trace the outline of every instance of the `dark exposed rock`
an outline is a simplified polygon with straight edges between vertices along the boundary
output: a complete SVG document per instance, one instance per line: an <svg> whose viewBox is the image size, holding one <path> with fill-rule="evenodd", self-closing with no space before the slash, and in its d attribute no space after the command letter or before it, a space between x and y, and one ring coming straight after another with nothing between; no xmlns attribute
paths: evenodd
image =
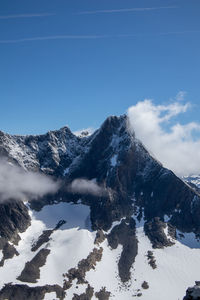
<svg viewBox="0 0 200 300"><path fill-rule="evenodd" d="M38 239L33 245L31 249L31 251L35 251L39 249L43 244L47 243L50 239L50 237L54 231L58 230L61 226L65 224L67 222L64 220L60 220L56 225L54 229L44 230L42 234L40 235Z"/></svg>
<svg viewBox="0 0 200 300"><path fill-rule="evenodd" d="M93 286L92 288L88 283L88 287L86 289L85 293L84 293L80 295L74 294L73 298L71 299L74 300L91 300L93 296L94 292Z"/></svg>
<svg viewBox="0 0 200 300"><path fill-rule="evenodd" d="M96 264L96 263L100 261L102 257L103 248L102 247L98 249L96 248L94 248L92 252L88 255L86 259L82 259L78 264L78 267L76 268L72 268L63 276L68 278L68 280L65 280L65 284L64 282L65 287L69 287L71 283L74 279L77 279L77 284L80 284L87 283L85 279L85 274L90 270L95 268Z"/></svg>
<svg viewBox="0 0 200 300"><path fill-rule="evenodd" d="M50 239L50 237L53 232L53 230L44 230L42 234L40 235L38 239L33 245L31 249L31 251L37 251L42 244L43 246L43 244L48 242Z"/></svg>
<svg viewBox="0 0 200 300"><path fill-rule="evenodd" d="M176 238L176 228L174 226L169 223L167 223L168 227L168 233L171 238L175 240Z"/></svg>
<svg viewBox="0 0 200 300"><path fill-rule="evenodd" d="M146 222L144 225L144 230L146 235L147 235L151 242L153 248L163 248L168 246L172 246L174 243L169 240L166 235L164 231L164 228L166 228L166 223L162 222L158 217L154 218L153 217L152 221Z"/></svg>
<svg viewBox="0 0 200 300"><path fill-rule="evenodd" d="M4 264L5 260L10 259L14 257L14 255L19 255L19 254L13 245L7 242L6 242L4 246L2 251L3 257L1 261L0 262L0 266L1 268Z"/></svg>
<svg viewBox="0 0 200 300"><path fill-rule="evenodd" d="M152 251L148 251L147 254L148 262L150 266L154 269L158 268L157 267L155 258Z"/></svg>
<svg viewBox="0 0 200 300"><path fill-rule="evenodd" d="M199 281L195 281L195 286L193 287L189 287L186 292L186 296L182 299L185 300L200 300L200 283Z"/></svg>
<svg viewBox="0 0 200 300"><path fill-rule="evenodd" d="M148 289L149 287L149 286L148 282L144 281L141 286L143 289Z"/></svg>
<svg viewBox="0 0 200 300"><path fill-rule="evenodd" d="M48 254L49 256L50 250L48 249L43 249L45 248L41 249L31 261L26 263L25 266L20 275L18 278L18 280L25 282L35 283L38 281L36 280L40 278L40 266L41 268L44 264L45 265Z"/></svg>
<svg viewBox="0 0 200 300"><path fill-rule="evenodd" d="M70 281L64 280L63 287L64 290L67 290L71 288L72 284Z"/></svg>
<svg viewBox="0 0 200 300"><path fill-rule="evenodd" d="M0 233L1 237L7 240L17 239L16 238L17 232L21 232L25 231L30 224L30 217L28 213L28 209L24 204L22 201L8 200L7 201L2 203L0 201Z"/></svg>
<svg viewBox="0 0 200 300"><path fill-rule="evenodd" d="M123 283L130 279L130 269L135 260L136 254L137 256L138 246L138 242L135 233L135 222L133 218L126 220L122 220L120 224L114 227L111 231L107 236L109 246L115 250L120 243L123 247L123 249L118 263L119 275Z"/></svg>
<svg viewBox="0 0 200 300"><path fill-rule="evenodd" d="M98 230L96 234L95 240L94 243L98 245L102 243L105 239L106 237L103 231L104 230Z"/></svg>
<svg viewBox="0 0 200 300"><path fill-rule="evenodd" d="M66 224L66 221L64 220L60 220L56 225L54 229L54 230L58 230L62 225Z"/></svg>
<svg viewBox="0 0 200 300"><path fill-rule="evenodd" d="M65 293L62 288L58 285L49 285L34 287L30 287L26 285L22 285L18 284L13 285L9 283L4 286L2 290L0 290L0 300L7 300L5 299L14 300L28 300L26 299L33 300L43 300L46 293L48 293L55 292L58 299L63 300L65 296Z"/></svg>
<svg viewBox="0 0 200 300"><path fill-rule="evenodd" d="M95 293L96 298L100 300L109 300L111 293L107 291L106 292L106 288L104 286L100 291Z"/></svg>
<svg viewBox="0 0 200 300"><path fill-rule="evenodd" d="M2 237L0 237L0 250L2 250L6 244L7 243L7 239Z"/></svg>

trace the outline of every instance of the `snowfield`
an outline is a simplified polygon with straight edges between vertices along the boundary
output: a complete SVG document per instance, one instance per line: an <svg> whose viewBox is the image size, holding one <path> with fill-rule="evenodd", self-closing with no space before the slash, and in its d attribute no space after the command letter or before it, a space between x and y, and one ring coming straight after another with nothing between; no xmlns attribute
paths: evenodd
<svg viewBox="0 0 200 300"><path fill-rule="evenodd" d="M86 273L86 279L94 289L94 294L92 299L96 299L95 293L104 287L111 293L110 299L123 300L135 299L150 300L182 300L186 290L190 286L194 284L195 280L199 280L200 260L200 244L195 238L194 234L184 234L184 236L177 232L178 239L173 246L162 249L153 249L149 240L143 230L143 221L137 222L138 254L131 270L131 280L125 284L121 283L118 273L118 263L122 249L122 245L113 251L109 246L107 240L98 246L94 244L96 232L92 232L88 221L89 207L80 204L60 203L46 206L39 212L30 212L32 220L31 225L24 233L20 234L21 239L16 249L19 255L5 261L4 267L0 267L0 287L2 288L5 283L11 282L21 284L22 282L17 279L24 267L26 262L29 261L44 247L50 249L50 253L47 257L46 264L40 268L40 278L37 283L22 283L32 286L51 284L56 284L63 285L63 274L67 272L70 268L77 267L79 261L87 257L94 247L103 247L103 253L101 261L97 263L95 268ZM44 244L35 252L31 251L31 247L45 229L54 228L58 221L63 219L67 222L59 229L53 232L51 236L50 241ZM70 300L75 292L78 296L86 291L87 284L79 284L74 280L71 287L67 292L65 299ZM152 251L156 261L157 268L155 270L148 264L147 251ZM49 300L57 299L55 292L46 294L44 299ZM141 287L144 281L148 282L149 288L145 289ZM120 222L115 222L114 226Z"/></svg>

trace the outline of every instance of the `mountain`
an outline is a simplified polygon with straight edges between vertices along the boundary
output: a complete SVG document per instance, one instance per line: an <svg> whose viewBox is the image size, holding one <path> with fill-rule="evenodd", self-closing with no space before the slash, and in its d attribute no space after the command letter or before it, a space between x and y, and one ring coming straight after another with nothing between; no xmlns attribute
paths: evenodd
<svg viewBox="0 0 200 300"><path fill-rule="evenodd" d="M184 175L183 180L187 183L194 189L198 192L200 192L200 175L191 175L189 176L185 176Z"/></svg>
<svg viewBox="0 0 200 300"><path fill-rule="evenodd" d="M163 167L161 163L151 156L145 147L135 136L134 132L130 130L129 121L126 115L118 117L114 116L107 118L100 128L90 135L86 134L74 135L67 126L43 135L16 136L0 132L0 154L4 161L27 172L33 172L45 175L59 182L58 191L34 198L27 196L26 202L14 197L5 200L0 200L0 299L84 299L114 299L121 300L138 299L151 300L183 299L187 287L193 285L198 278L200 247L199 239L200 233L200 191L194 186L177 177L173 172Z"/></svg>

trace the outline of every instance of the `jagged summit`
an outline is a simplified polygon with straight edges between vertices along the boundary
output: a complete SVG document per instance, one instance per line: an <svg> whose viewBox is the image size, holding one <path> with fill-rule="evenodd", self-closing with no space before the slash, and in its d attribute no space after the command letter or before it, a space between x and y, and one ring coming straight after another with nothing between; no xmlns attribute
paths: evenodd
<svg viewBox="0 0 200 300"><path fill-rule="evenodd" d="M87 136L82 139L71 132L68 126L63 127L58 130L50 131L45 134L39 135L27 135L23 136L17 135L12 135L1 132L0 137L0 154L14 161L26 170L39 170L51 174L62 175L64 171L72 161L76 157L86 150L88 145L102 130L107 132L107 134L112 134L112 131L121 126L120 124L125 122L126 116L116 117L113 116L106 119L102 126L91 135Z"/></svg>

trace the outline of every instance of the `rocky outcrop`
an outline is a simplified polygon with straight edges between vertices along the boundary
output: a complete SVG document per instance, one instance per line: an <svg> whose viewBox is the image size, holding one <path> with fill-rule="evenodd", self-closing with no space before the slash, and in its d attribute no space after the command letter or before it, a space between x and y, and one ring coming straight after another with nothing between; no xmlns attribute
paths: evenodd
<svg viewBox="0 0 200 300"><path fill-rule="evenodd" d="M94 292L94 289L88 284L87 288L86 289L85 293L84 293L80 295L74 294L73 298L71 299L74 300L91 300L93 296Z"/></svg>
<svg viewBox="0 0 200 300"><path fill-rule="evenodd" d="M53 230L44 230L42 234L41 234L37 240L32 246L31 251L37 251L43 244L47 243L50 239L50 237L53 232Z"/></svg>
<svg viewBox="0 0 200 300"><path fill-rule="evenodd" d="M4 299L14 300L28 300L26 299L33 300L43 300L45 295L45 294L53 292L55 292L58 299L63 300L64 300L65 296L65 293L62 288L58 285L48 285L35 287L31 287L27 285L23 285L17 284L13 285L11 283L7 284L6 284L0 292L0 300L6 300Z"/></svg>
<svg viewBox="0 0 200 300"><path fill-rule="evenodd" d="M149 287L149 286L148 282L144 281L143 282L141 286L143 289L148 289Z"/></svg>
<svg viewBox="0 0 200 300"><path fill-rule="evenodd" d="M44 230L40 236L39 236L37 240L32 246L31 251L36 251L44 244L50 241L50 238L53 232L57 230L63 225L67 222L64 220L60 220L57 225L56 225L54 229Z"/></svg>
<svg viewBox="0 0 200 300"><path fill-rule="evenodd" d="M104 234L103 230L97 230L97 231L94 243L95 244L99 245L100 244L106 239L106 235Z"/></svg>
<svg viewBox="0 0 200 300"><path fill-rule="evenodd" d="M2 252L3 256L0 262L0 267L3 267L5 260L10 259L14 257L14 255L19 255L19 254L15 248L14 245L13 245L8 242L7 241L2 249Z"/></svg>
<svg viewBox="0 0 200 300"><path fill-rule="evenodd" d="M106 292L106 288L104 286L100 291L95 293L96 298L100 300L109 300L111 293L107 291Z"/></svg>
<svg viewBox="0 0 200 300"><path fill-rule="evenodd" d="M87 258L80 261L77 268L72 268L63 276L68 279L66 281L65 279L64 288L67 289L71 286L73 280L76 279L77 279L77 284L83 284L88 282L85 279L86 272L87 272L90 270L95 268L96 264L96 263L100 261L102 257L103 248L101 246L99 249L95 248L93 250L87 257Z"/></svg>
<svg viewBox="0 0 200 300"><path fill-rule="evenodd" d="M0 249L4 239L13 241L14 243L17 239L16 235L18 232L22 232L25 231L30 224L30 217L28 211L28 209L22 201L10 200L8 201L0 202Z"/></svg>
<svg viewBox="0 0 200 300"><path fill-rule="evenodd" d="M153 252L149 250L147 253L147 255L146 255L148 260L148 264L154 269L158 268L157 267L156 262L155 256L154 258Z"/></svg>
<svg viewBox="0 0 200 300"><path fill-rule="evenodd" d="M135 233L135 222L132 218L130 219L122 220L120 224L114 227L111 231L107 236L109 246L114 249L116 249L117 248L119 244L123 246L123 248L118 264L119 275L123 283L130 279L130 269L135 260L138 250L138 242Z"/></svg>
<svg viewBox="0 0 200 300"><path fill-rule="evenodd" d="M48 249L43 249L45 248L41 249L31 261L26 263L25 266L20 275L17 279L23 282L37 283L36 282L38 281L36 280L40 278L40 268L44 265L45 265L48 254L49 256L50 250Z"/></svg>
<svg viewBox="0 0 200 300"><path fill-rule="evenodd" d="M186 292L186 296L182 299L185 300L200 300L200 281L196 281L195 284L195 286L193 287L188 288Z"/></svg>
<svg viewBox="0 0 200 300"><path fill-rule="evenodd" d="M145 223L144 226L144 230L146 235L147 235L151 242L153 248L163 248L168 246L172 246L174 243L168 238L167 237L164 231L167 225L163 222L157 217L150 221Z"/></svg>

